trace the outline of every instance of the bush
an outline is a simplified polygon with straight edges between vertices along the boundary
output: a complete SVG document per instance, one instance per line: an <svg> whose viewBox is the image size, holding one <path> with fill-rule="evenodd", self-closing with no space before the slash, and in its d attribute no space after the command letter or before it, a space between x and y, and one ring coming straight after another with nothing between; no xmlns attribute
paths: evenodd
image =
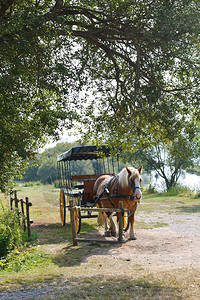
<svg viewBox="0 0 200 300"><path fill-rule="evenodd" d="M195 199L199 199L200 197L200 189L198 190L197 190L194 196Z"/></svg>
<svg viewBox="0 0 200 300"><path fill-rule="evenodd" d="M20 225L19 218L17 211L11 210L7 208L5 208L2 203L1 205L0 212L0 258L7 255L10 251L21 246L22 244L22 237L23 233L22 229Z"/></svg>
<svg viewBox="0 0 200 300"><path fill-rule="evenodd" d="M26 187L31 187L35 186L39 186L42 184L38 181L31 182L30 180L30 182L26 182L23 184L25 188Z"/></svg>
<svg viewBox="0 0 200 300"><path fill-rule="evenodd" d="M60 188L60 184L59 180L55 180L57 181L54 181L54 187L56 188Z"/></svg>
<svg viewBox="0 0 200 300"><path fill-rule="evenodd" d="M32 231L31 237L28 237L27 232L23 232L20 223L21 219L16 211L4 207L2 203L0 203L0 271L13 272L17 272L21 271L28 270L48 261L47 257L34 245L36 247L32 247L31 243L39 237L36 231Z"/></svg>
<svg viewBox="0 0 200 300"><path fill-rule="evenodd" d="M170 196L174 196L187 197L193 196L194 193L189 188L178 183L177 184L173 186L168 190L166 194Z"/></svg>
<svg viewBox="0 0 200 300"><path fill-rule="evenodd" d="M142 191L142 192L152 194L156 194L157 192L155 186L150 183L148 187L144 188L143 186Z"/></svg>

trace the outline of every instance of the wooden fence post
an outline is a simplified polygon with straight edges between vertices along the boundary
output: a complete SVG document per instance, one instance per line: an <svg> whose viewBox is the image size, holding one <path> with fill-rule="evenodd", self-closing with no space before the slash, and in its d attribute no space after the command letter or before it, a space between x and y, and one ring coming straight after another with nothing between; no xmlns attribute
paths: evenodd
<svg viewBox="0 0 200 300"><path fill-rule="evenodd" d="M30 220L29 206L32 206L32 203L29 202L29 198L27 197L25 197L25 201L22 199L18 199L17 196L17 191L15 190L14 192L10 193L10 204L11 210L15 209L17 211L18 215L21 215L22 217L22 225L19 217L19 224L23 226L24 233L25 232L27 227L28 237L32 236L31 235L31 229L30 224L31 224L34 222ZM25 216L24 207L24 203L26 206L26 214ZM21 211L19 207L19 206L19 202L21 202ZM13 193L15 195L12 197ZM14 208L13 205L13 201L14 203ZM26 224L27 222L27 226Z"/></svg>
<svg viewBox="0 0 200 300"><path fill-rule="evenodd" d="M23 229L25 233L26 228L26 224L25 221L26 217L25 219L24 208L24 203L23 199L20 199L21 205L22 219Z"/></svg>
<svg viewBox="0 0 200 300"><path fill-rule="evenodd" d="M119 203L119 207L121 210L121 212L119 212L119 234L118 241L121 242L123 241L123 217L122 213L123 209L123 203L121 200Z"/></svg>
<svg viewBox="0 0 200 300"><path fill-rule="evenodd" d="M75 214L74 210L71 209L70 212L71 228L72 232L73 244L75 246L79 245L78 244L76 240L77 236L75 222ZM74 202L73 200L69 200L69 205L72 209L74 206Z"/></svg>
<svg viewBox="0 0 200 300"><path fill-rule="evenodd" d="M31 235L30 221L29 208L29 198L27 197L25 197L26 205L26 213L27 223L27 227L28 237L32 236Z"/></svg>
<svg viewBox="0 0 200 300"><path fill-rule="evenodd" d="M13 200L12 195L13 193L11 191L10 196L10 203L11 211L13 209L12 204L13 206Z"/></svg>
<svg viewBox="0 0 200 300"><path fill-rule="evenodd" d="M14 194L15 208L19 209L18 208L18 202L17 195L17 191L15 189Z"/></svg>

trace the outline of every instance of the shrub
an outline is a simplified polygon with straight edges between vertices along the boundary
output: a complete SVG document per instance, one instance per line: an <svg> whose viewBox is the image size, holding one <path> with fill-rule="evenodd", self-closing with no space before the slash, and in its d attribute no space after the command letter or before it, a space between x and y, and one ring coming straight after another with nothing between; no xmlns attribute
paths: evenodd
<svg viewBox="0 0 200 300"><path fill-rule="evenodd" d="M200 190L197 190L194 196L195 199L199 199L200 197Z"/></svg>
<svg viewBox="0 0 200 300"><path fill-rule="evenodd" d="M192 191L187 187L178 183L177 184L173 186L167 191L167 195L172 196L176 196L189 197L193 195L194 194L193 191Z"/></svg>
<svg viewBox="0 0 200 300"><path fill-rule="evenodd" d="M28 237L27 232L23 232L20 223L20 218L17 211L6 208L0 202L0 271L13 272L17 272L21 271L28 270L48 261L48 258L36 247L32 247L32 241L36 240L38 236L37 231L32 231L31 237Z"/></svg>
<svg viewBox="0 0 200 300"><path fill-rule="evenodd" d="M24 187L32 187L36 184L33 182L25 182L24 185Z"/></svg>
<svg viewBox="0 0 200 300"><path fill-rule="evenodd" d="M148 187L144 188L143 186L142 191L145 193L153 194L157 193L155 186L150 183Z"/></svg>
<svg viewBox="0 0 200 300"><path fill-rule="evenodd" d="M55 188L59 188L60 186L59 180L55 180L57 181L54 181L54 186Z"/></svg>
<svg viewBox="0 0 200 300"><path fill-rule="evenodd" d="M10 251L16 248L21 246L22 242L22 237L23 233L22 229L20 225L19 218L17 211L11 210L7 208L5 208L2 203L1 205L0 212L0 258L7 255Z"/></svg>

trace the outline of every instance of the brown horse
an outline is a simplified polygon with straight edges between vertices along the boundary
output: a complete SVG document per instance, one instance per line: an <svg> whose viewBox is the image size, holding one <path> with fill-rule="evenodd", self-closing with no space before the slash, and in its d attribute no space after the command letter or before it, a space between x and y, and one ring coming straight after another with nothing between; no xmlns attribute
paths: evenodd
<svg viewBox="0 0 200 300"><path fill-rule="evenodd" d="M134 222L134 216L138 203L142 197L141 188L141 184L142 178L141 180L142 166L138 170L131 167L125 167L117 176L104 175L100 176L96 181L94 185L94 191L96 195L96 199L95 203L98 203L99 207L104 208L119 208L119 202L122 201L124 209L128 209L130 213L130 224L129 239L133 240L136 239L133 226ZM116 236L117 232L116 225L113 219L113 213L107 213L107 217L109 218L111 225L110 229L113 236ZM107 222L105 222L105 234L109 233L108 232ZM105 213L104 218L105 220Z"/></svg>

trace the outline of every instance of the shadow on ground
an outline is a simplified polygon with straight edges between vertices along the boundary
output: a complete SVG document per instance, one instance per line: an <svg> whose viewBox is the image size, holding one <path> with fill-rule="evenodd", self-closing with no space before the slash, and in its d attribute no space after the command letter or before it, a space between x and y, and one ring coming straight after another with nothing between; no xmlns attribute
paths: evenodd
<svg viewBox="0 0 200 300"><path fill-rule="evenodd" d="M105 241L116 242L117 238L110 237L110 238L101 235L98 229L97 230L95 225L91 225L87 223L83 223L81 228L81 232L79 237L84 238L95 239L96 242L83 243L79 243L78 246L73 246L72 242L71 229L70 223L63 226L59 223L52 224L41 224L37 226L34 226L34 230L36 230L38 234L39 245L49 245L49 249L53 248L57 249L52 257L52 262L60 267L73 266L79 265L84 257L89 255L93 249L104 249L104 254L108 251L113 247L116 248L121 246L121 244L106 244L100 242Z"/></svg>
<svg viewBox="0 0 200 300"><path fill-rule="evenodd" d="M39 298L42 299L55 299L55 295L57 299L108 299L112 300L117 299L163 299L161 300L170 299L182 299L182 296L180 290L167 286L163 286L158 282L152 280L146 279L131 280L130 278L123 278L107 276L95 276L93 277L76 278L76 282L68 281L64 283L61 291L58 289L56 293Z"/></svg>
<svg viewBox="0 0 200 300"><path fill-rule="evenodd" d="M63 226L59 223L53 223L51 224L42 224L34 226L33 229L37 231L39 240L41 245L46 244L56 244L68 241L72 241L71 227L70 224L65 224L67 225ZM88 232L95 230L96 226L85 223L83 223L81 229L81 235L82 235Z"/></svg>
<svg viewBox="0 0 200 300"><path fill-rule="evenodd" d="M200 205L194 205L190 206L185 206L177 207L176 209L184 213L199 213L200 211Z"/></svg>
<svg viewBox="0 0 200 300"><path fill-rule="evenodd" d="M0 298L5 300L30 299L40 300L61 299L98 299L102 300L107 299L111 300L140 299L148 300L151 299L155 300L160 299L164 300L171 299L176 300L183 299L183 291L172 287L166 284L164 285L152 278L133 279L125 277L101 276L96 275L92 277L76 277L76 280L63 280L37 287L38 286L32 287L28 286L18 291L5 291L0 294Z"/></svg>

